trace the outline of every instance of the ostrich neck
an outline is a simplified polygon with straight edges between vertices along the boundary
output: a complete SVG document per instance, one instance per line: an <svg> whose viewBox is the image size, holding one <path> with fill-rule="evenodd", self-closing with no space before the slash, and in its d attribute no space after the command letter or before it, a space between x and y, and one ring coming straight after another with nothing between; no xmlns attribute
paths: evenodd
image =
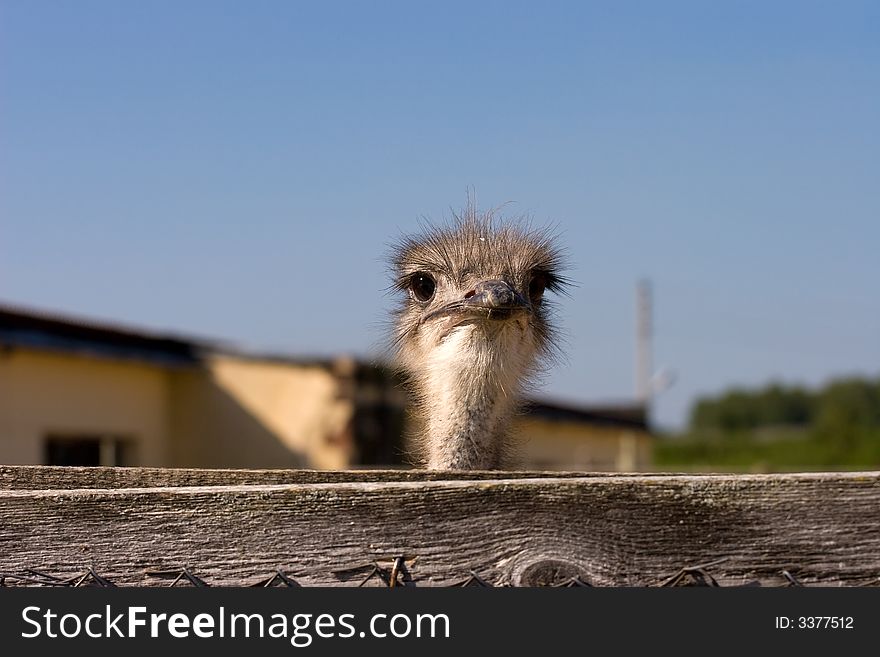
<svg viewBox="0 0 880 657"><path fill-rule="evenodd" d="M465 330L454 332L442 342L431 358L421 384L426 415L425 442L428 469L496 469L502 467L509 440L508 431L520 397L520 390L528 359L522 359L521 349L505 340L488 340L484 334Z"/></svg>

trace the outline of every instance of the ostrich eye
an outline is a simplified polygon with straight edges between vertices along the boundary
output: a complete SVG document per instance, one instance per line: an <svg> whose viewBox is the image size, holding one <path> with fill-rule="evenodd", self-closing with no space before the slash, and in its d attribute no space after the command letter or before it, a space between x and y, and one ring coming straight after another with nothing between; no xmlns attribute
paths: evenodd
<svg viewBox="0 0 880 657"><path fill-rule="evenodd" d="M410 283L410 290L414 299L423 303L429 301L434 295L436 287L436 282L432 276L424 272L418 272L412 276Z"/></svg>
<svg viewBox="0 0 880 657"><path fill-rule="evenodd" d="M541 300L548 284L548 277L546 273L542 272L534 272L529 283L529 287L528 291L530 299L534 302L537 302Z"/></svg>

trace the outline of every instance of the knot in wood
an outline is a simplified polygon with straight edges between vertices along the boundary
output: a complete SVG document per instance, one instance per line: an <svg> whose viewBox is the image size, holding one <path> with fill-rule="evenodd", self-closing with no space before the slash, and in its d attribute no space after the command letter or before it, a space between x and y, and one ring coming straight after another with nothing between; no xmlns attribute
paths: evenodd
<svg viewBox="0 0 880 657"><path fill-rule="evenodd" d="M559 559L541 559L525 566L520 572L518 585L525 587L563 586L573 581L578 580L585 583L589 582L586 570L574 563Z"/></svg>

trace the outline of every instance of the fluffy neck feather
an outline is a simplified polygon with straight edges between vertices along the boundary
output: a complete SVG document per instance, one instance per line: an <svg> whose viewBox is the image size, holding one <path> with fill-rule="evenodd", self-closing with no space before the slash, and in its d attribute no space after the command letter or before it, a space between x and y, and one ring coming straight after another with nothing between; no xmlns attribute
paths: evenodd
<svg viewBox="0 0 880 657"><path fill-rule="evenodd" d="M533 364L535 351L523 332L512 327L502 327L489 336L484 328L472 325L458 327L446 336L430 353L417 381L426 423L422 439L429 469L497 469L505 464L510 437L509 428L519 402L522 384Z"/></svg>

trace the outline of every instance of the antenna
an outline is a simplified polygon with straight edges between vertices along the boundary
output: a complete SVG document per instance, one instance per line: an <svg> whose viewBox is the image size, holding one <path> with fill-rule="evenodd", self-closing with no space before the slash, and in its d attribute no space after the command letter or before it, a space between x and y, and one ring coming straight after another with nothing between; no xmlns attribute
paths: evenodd
<svg viewBox="0 0 880 657"><path fill-rule="evenodd" d="M642 279L637 282L636 289L636 370L635 377L636 398L641 402L647 405L652 395L652 371L653 367L652 358L652 290L650 280Z"/></svg>

